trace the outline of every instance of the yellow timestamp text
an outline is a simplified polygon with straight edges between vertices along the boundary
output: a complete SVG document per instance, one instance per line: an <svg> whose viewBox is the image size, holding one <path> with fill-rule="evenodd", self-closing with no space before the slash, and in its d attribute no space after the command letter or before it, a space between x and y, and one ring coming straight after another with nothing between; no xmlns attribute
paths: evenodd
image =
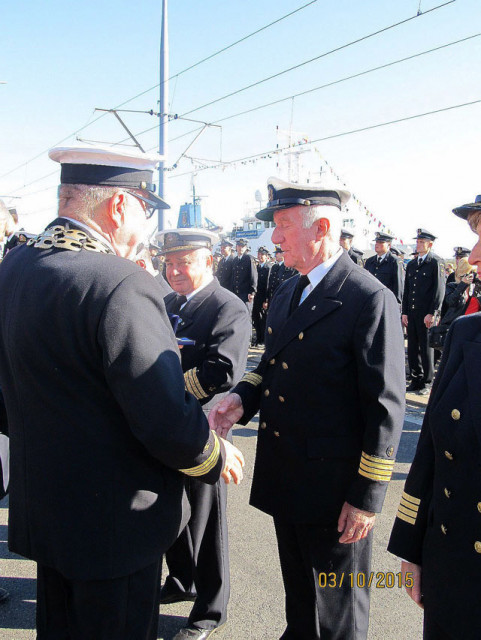
<svg viewBox="0 0 481 640"><path fill-rule="evenodd" d="M343 585L352 588L376 588L380 589L402 587L412 588L414 583L412 572L407 572L404 577L404 580L401 572L368 572L370 573L360 572L341 573L331 572L328 573L320 572L318 582L320 588L341 588Z"/></svg>

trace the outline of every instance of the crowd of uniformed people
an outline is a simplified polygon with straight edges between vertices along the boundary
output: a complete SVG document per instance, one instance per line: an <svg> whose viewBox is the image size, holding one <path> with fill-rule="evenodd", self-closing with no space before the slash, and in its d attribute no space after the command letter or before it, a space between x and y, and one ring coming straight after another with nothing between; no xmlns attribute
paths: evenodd
<svg viewBox="0 0 481 640"><path fill-rule="evenodd" d="M426 607L424 637L430 640L478 639L476 612L480 594L481 526L480 445L476 356L480 342L481 281L476 277L481 253L457 246L453 268L433 252L434 233L418 228L415 253L408 261L388 233L377 233L371 258L352 246L353 231L341 228L340 212L350 196L347 191L268 180L269 202L257 217L275 223L272 254L262 246L254 259L244 238L222 239L205 229L187 228L161 231L152 245L142 243L147 218L167 205L155 192L151 178L157 159L144 154L81 146L53 149L49 156L62 166L58 216L40 235L19 230L18 217L0 202L0 234L4 259L0 267L0 455L3 492L10 491L9 549L37 562L37 637L41 640L155 640L159 604L192 600L192 613L174 640L204 640L226 624L230 585L225 485L242 481L243 455L232 443L232 425L247 423L260 410L251 504L273 517L285 590L286 628L281 640L365 640L369 621L369 591L350 584L329 592L315 578L321 573L370 572L373 527L391 477L403 423L405 391L428 395L434 385L416 455L400 505L388 549L400 557L407 591L418 605ZM480 235L481 203L479 199L454 211ZM263 349L256 370L245 372L249 344ZM162 584L160 572L164 555L169 573ZM435 379L435 365L441 350L445 353ZM9 597L0 586L0 603Z"/></svg>

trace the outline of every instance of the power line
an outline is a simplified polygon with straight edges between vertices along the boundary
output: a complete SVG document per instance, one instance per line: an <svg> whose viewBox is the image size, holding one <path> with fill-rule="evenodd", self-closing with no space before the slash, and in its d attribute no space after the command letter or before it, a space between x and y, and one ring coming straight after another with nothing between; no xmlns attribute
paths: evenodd
<svg viewBox="0 0 481 640"><path fill-rule="evenodd" d="M281 152L333 139L367 131L391 125L457 109L481 103L481 99L468 102L426 112L368 126L310 140L306 142L301 142L296 145L273 149L249 156L242 157L230 161L220 162L213 165L195 169L194 170L169 176L172 179L201 172L205 170L231 166L239 163L257 159L266 156L275 155ZM43 191L53 187L48 187L39 191ZM34 195L35 192L26 195Z"/></svg>
<svg viewBox="0 0 481 640"><path fill-rule="evenodd" d="M179 174L170 176L171 179L210 169L224 167L270 155L274 155L284 151L313 144L366 131L372 130L386 126L416 119L431 115L445 112L464 107L481 103L481 99L473 101L459 104L397 119L339 133L303 142L293 146L288 146L262 152L257 154L219 163Z"/></svg>
<svg viewBox="0 0 481 640"><path fill-rule="evenodd" d="M371 73L380 70L441 50L457 44L463 43L470 40L481 36L481 32L471 36L458 40L427 50L381 65L347 76L319 86L308 89L298 93L294 94L235 113L213 121L211 124L216 124L272 106L339 84ZM197 132L203 127L199 127L171 139L168 142L172 142ZM159 124L154 126L135 135L139 136L158 128ZM121 140L117 145L126 140Z"/></svg>
<svg viewBox="0 0 481 640"><path fill-rule="evenodd" d="M286 14L255 31L199 61L191 65L168 79L170 80L179 76L235 46L239 44L276 24L288 18L318 1L319 0L311 0L311 1ZM52 145L38 154L21 164L5 173L0 176L0 180L12 173L41 157L51 148L59 145L105 117L106 113L103 113L86 124ZM118 109L151 91L159 87L160 83L157 84L147 89L119 104L113 109Z"/></svg>
<svg viewBox="0 0 481 640"><path fill-rule="evenodd" d="M380 34L423 16L431 12L451 4L457 0L448 0L447 2L432 8L423 13L415 15L386 27L367 35L345 44L305 61L251 84L220 97L213 100L200 106L183 113L181 117L188 115L233 96L271 80L323 58L359 43Z"/></svg>

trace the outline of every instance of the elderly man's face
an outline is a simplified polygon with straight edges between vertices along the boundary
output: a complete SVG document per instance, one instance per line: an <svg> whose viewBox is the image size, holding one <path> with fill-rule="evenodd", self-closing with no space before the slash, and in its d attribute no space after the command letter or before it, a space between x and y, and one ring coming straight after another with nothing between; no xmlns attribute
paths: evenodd
<svg viewBox="0 0 481 640"><path fill-rule="evenodd" d="M137 252L137 247L146 235L147 227L147 222L144 203L130 194L126 194L124 212L123 223L118 232L118 242L126 248L122 256L134 260Z"/></svg>
<svg viewBox="0 0 481 640"><path fill-rule="evenodd" d="M272 235L272 243L280 245L284 253L284 259L286 267L292 267L304 273L307 266L308 269L317 252L316 243L317 237L318 223L314 223L310 228L303 228L303 212L305 208L301 206L298 206L287 209L278 211L274 213L274 219L276 226Z"/></svg>
<svg viewBox="0 0 481 640"><path fill-rule="evenodd" d="M478 239L471 252L468 258L470 264L477 267L478 274L481 273L481 219L476 228L476 232Z"/></svg>
<svg viewBox="0 0 481 640"><path fill-rule="evenodd" d="M179 251L167 254L165 260L167 280L174 291L182 295L187 295L191 293L202 285L205 278L209 271L208 266L209 260L206 255L198 250L192 251Z"/></svg>

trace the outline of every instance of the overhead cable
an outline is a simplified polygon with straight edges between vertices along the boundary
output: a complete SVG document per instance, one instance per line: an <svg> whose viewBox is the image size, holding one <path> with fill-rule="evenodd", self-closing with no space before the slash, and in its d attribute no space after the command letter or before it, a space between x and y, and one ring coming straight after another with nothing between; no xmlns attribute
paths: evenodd
<svg viewBox="0 0 481 640"><path fill-rule="evenodd" d="M319 0L311 0L311 1L286 14L262 27L227 46L217 51L203 59L193 64L172 76L167 80L170 80L179 76L222 53L284 20L292 16L300 11L317 2ZM52 147L57 146L79 133L89 126L94 124L107 115L106 112L102 114L90 121L85 125L81 127L33 157L5 173L0 175L0 179L5 177L41 157ZM118 109L140 97L159 87L160 83L157 84L139 93L116 106L114 109Z"/></svg>
<svg viewBox="0 0 481 640"><path fill-rule="evenodd" d="M481 99L468 102L426 112L359 128L310 140L293 145L280 148L273 149L252 155L228 161L219 162L213 165L178 174L169 176L171 179L199 172L208 169L213 169L223 167L255 159L272 154L277 154L281 152L325 141L379 128L436 114L445 112L464 107L470 106L481 103Z"/></svg>
<svg viewBox="0 0 481 640"><path fill-rule="evenodd" d="M448 0L447 2L432 8L423 13L415 15L369 34L323 53L315 57L302 62L286 69L243 87L195 108L181 114L181 117L186 116L231 97L269 81L297 69L359 43L373 37L423 16L431 12L440 9L457 1L455 0Z"/></svg>

